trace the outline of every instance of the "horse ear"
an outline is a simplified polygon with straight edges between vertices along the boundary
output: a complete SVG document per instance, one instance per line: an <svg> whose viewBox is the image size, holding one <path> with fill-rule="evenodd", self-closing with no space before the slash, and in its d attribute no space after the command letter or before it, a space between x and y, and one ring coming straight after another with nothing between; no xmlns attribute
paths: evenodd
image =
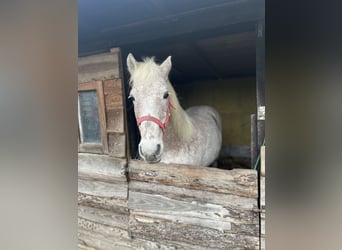
<svg viewBox="0 0 342 250"><path fill-rule="evenodd" d="M171 57L170 55L160 66L160 67L162 71L165 75L166 76L168 76L172 66Z"/></svg>
<svg viewBox="0 0 342 250"><path fill-rule="evenodd" d="M137 62L133 55L130 52L127 57L127 62L128 70L130 73L131 74L135 71L137 64Z"/></svg>

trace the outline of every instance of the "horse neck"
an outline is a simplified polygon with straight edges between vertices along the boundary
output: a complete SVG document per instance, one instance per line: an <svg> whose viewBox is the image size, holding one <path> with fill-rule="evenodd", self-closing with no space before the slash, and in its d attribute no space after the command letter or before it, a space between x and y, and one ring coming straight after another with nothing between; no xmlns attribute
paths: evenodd
<svg viewBox="0 0 342 250"><path fill-rule="evenodd" d="M170 95L170 99L172 103L175 108L170 107L171 111L170 122L171 123L171 127L174 131L173 132L177 135L178 139L180 139L186 142L190 140L192 137L194 128L190 118L186 112L181 106L177 97L177 95L175 91L170 82L168 82L168 88Z"/></svg>

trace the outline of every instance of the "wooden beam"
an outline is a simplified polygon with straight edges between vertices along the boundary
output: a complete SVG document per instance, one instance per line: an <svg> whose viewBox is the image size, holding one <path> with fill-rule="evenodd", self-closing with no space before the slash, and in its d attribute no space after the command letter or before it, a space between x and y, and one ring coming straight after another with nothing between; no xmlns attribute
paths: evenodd
<svg viewBox="0 0 342 250"><path fill-rule="evenodd" d="M249 169L242 169L224 170L213 168L175 164L164 164L160 163L156 164L150 164L140 161L131 160L129 163L129 176L130 180L145 181L153 183L157 183L192 189L228 194L232 194L241 196L254 198L258 197L258 188L257 172Z"/></svg>

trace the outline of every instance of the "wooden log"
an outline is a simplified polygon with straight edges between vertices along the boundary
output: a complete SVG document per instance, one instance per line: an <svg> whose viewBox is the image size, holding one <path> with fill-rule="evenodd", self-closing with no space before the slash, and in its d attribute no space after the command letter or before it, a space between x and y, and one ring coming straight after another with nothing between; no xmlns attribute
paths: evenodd
<svg viewBox="0 0 342 250"><path fill-rule="evenodd" d="M116 78L120 78L120 71L119 67L120 60L119 56L117 52L108 52L110 53L105 53L84 57L78 57L78 82L81 83L89 82L95 80L103 80Z"/></svg>
<svg viewBox="0 0 342 250"><path fill-rule="evenodd" d="M128 207L127 200L118 199L110 197L102 197L89 195L82 193L78 192L78 205L81 206L85 206L90 207L107 210L112 211L117 213L128 214Z"/></svg>
<svg viewBox="0 0 342 250"><path fill-rule="evenodd" d="M80 250L96 250L100 249L107 250L111 250L116 249L123 250L127 249L128 250L136 249L145 250L178 250L182 249L191 250L208 250L208 248L196 245L186 243L182 242L173 242L165 240L152 240L144 239L144 237L136 238L138 237L130 238L125 236L125 232L122 232L122 236L114 236L102 233L87 230L79 227L78 231L79 243L78 245ZM118 229L113 228L116 232ZM117 232L114 234L118 234Z"/></svg>
<svg viewBox="0 0 342 250"><path fill-rule="evenodd" d="M78 228L81 229L104 235L109 237L122 238L128 239L130 238L128 232L128 231L115 227L110 226L90 220L84 218L78 217Z"/></svg>
<svg viewBox="0 0 342 250"><path fill-rule="evenodd" d="M78 206L78 218L87 219L85 220L91 221L105 225L126 230L128 230L128 215L123 214L96 208L82 206Z"/></svg>
<svg viewBox="0 0 342 250"><path fill-rule="evenodd" d="M125 134L114 133L110 133L108 136L108 143L109 155L113 157L120 158L124 158L126 155L126 138Z"/></svg>
<svg viewBox="0 0 342 250"><path fill-rule="evenodd" d="M223 170L219 169L185 165L167 164L150 164L139 161L130 160L129 165L129 176L130 180L135 180L162 184L188 188L191 189L209 191L217 193L235 194L240 196L256 198L258 197L258 186L257 173L255 170L243 169Z"/></svg>
<svg viewBox="0 0 342 250"><path fill-rule="evenodd" d="M99 181L89 180L85 180L79 179L78 182L78 192L89 195L103 197L114 198L123 199L127 199L128 191L128 186L126 182L110 183Z"/></svg>
<svg viewBox="0 0 342 250"><path fill-rule="evenodd" d="M194 245L198 245L210 249L259 249L259 237L240 234L229 233L193 225L172 222L145 217L136 218L131 216L129 222L131 233L133 237L140 237L152 240L164 240L178 242L182 242Z"/></svg>
<svg viewBox="0 0 342 250"><path fill-rule="evenodd" d="M129 238L123 237L111 236L89 230L83 230L85 229L79 227L78 230L78 239L79 245L84 246L85 246L91 249L102 250L110 250L117 249L124 250L139 249L134 247L133 243L132 245L132 240L128 239Z"/></svg>
<svg viewBox="0 0 342 250"><path fill-rule="evenodd" d="M222 231L233 231L237 233L239 227L247 229L246 230L242 229L246 234L247 231L254 235L258 235L259 221L259 213L253 211L232 209L223 207L222 205L203 203L196 201L181 201L173 199L160 195L156 195L134 192L130 192L129 195L128 208L130 209L131 215L138 216L143 216L157 218L192 225L196 225Z"/></svg>
<svg viewBox="0 0 342 250"><path fill-rule="evenodd" d="M104 155L87 154L83 154L79 153L78 156L78 174L81 179L86 179L99 180L109 182L127 182L126 173L126 159L117 159Z"/></svg>
<svg viewBox="0 0 342 250"><path fill-rule="evenodd" d="M153 183L136 181L129 181L129 192L137 192L149 194L153 194L160 195L173 199L192 202L193 201L197 201L201 203L208 203L222 205L227 208L243 210L254 210L258 208L258 203L256 198L244 197L236 195L231 194L227 194L217 193L205 191L200 190L188 189L181 187L170 186L157 183Z"/></svg>

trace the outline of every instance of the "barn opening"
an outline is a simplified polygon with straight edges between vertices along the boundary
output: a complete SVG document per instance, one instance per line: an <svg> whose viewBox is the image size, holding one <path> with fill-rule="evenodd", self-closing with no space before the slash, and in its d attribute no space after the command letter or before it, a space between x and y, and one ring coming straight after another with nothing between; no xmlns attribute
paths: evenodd
<svg viewBox="0 0 342 250"><path fill-rule="evenodd" d="M181 104L185 109L193 105L204 104L212 106L218 110L221 116L223 125L223 137L221 153L218 162L218 167L223 169L242 168L251 168L251 114L257 113L256 68L257 23L264 17L264 1L228 1L224 0L206 1L202 0L181 2L173 1L147 1L119 1L115 4L99 3L97 11L92 13L93 23L82 20L83 25L80 29L79 47L80 55L88 55L107 51L113 47L120 47L125 85L126 97L129 90L128 82L129 76L127 71L126 60L128 53L133 53L137 60L147 56L154 56L158 62L162 62L167 56L172 55L172 70L170 74L170 80L176 91ZM139 136L133 112L133 104L126 99L128 128L129 134L129 154L132 159L137 158L137 145L139 141ZM93 29L95 34L96 27L98 36L82 36L82 30ZM83 4L82 12L84 16L92 12L91 8L86 8L88 4ZM90 24L87 28L85 23Z"/></svg>
<svg viewBox="0 0 342 250"><path fill-rule="evenodd" d="M181 40L157 44L152 43L137 44L133 46L122 47L123 62L129 52L133 53L137 59L148 56L155 56L157 61L162 62L168 55L172 55L172 70L170 74L170 80L176 90L179 99L184 109L196 105L210 105L217 109L221 116L223 128L222 133L223 137L221 153L218 162L218 167L227 169L238 168L250 168L250 152L251 130L250 115L256 111L255 60L256 32L252 30L241 33L231 34L222 34L196 39ZM137 144L140 140L134 116L132 103L127 101L128 120L130 135L130 150L132 159L137 157ZM126 80L126 91L130 91ZM129 79L128 75L124 78Z"/></svg>

